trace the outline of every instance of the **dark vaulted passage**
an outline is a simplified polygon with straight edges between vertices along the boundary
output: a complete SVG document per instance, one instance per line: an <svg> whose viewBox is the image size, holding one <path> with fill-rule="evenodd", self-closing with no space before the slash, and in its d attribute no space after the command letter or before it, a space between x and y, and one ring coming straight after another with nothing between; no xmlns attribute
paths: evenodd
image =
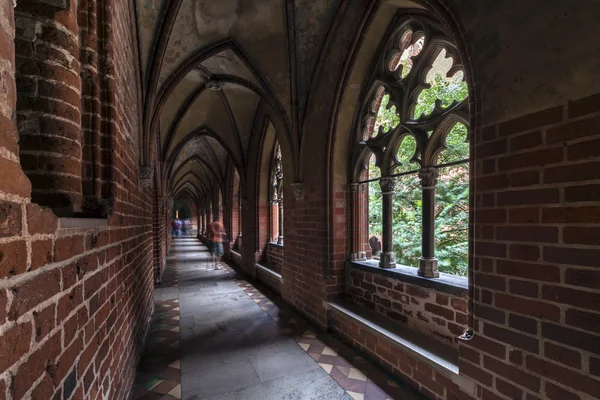
<svg viewBox="0 0 600 400"><path fill-rule="evenodd" d="M278 399L583 400L600 398L600 80L600 0L561 1L363 0L0 0L0 400L43 399Z"/></svg>

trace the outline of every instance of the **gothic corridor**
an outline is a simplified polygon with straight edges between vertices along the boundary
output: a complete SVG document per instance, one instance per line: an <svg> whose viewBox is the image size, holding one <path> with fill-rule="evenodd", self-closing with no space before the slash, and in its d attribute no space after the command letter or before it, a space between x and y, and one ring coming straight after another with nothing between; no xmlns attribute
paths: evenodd
<svg viewBox="0 0 600 400"><path fill-rule="evenodd" d="M600 11L600 0L98 0L0 0L0 400L282 399L507 400L600 400Z"/></svg>

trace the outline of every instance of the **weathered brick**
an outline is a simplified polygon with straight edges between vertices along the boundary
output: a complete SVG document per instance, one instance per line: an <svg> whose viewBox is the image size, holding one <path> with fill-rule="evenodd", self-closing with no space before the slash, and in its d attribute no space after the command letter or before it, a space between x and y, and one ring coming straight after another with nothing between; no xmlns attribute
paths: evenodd
<svg viewBox="0 0 600 400"><path fill-rule="evenodd" d="M4 278L24 273L27 269L27 259L26 242L23 240L11 241L13 242L0 243L0 277Z"/></svg>
<svg viewBox="0 0 600 400"><path fill-rule="evenodd" d="M0 340L0 371L4 371L11 366L27 353L29 352L32 332L33 328L31 322L27 322L15 326L11 328L3 334L2 340Z"/></svg>
<svg viewBox="0 0 600 400"><path fill-rule="evenodd" d="M40 274L21 284L12 288L14 293L14 297L9 314L9 318L13 320L16 319L37 305L58 293L60 289L60 272L56 270L52 270L41 274Z"/></svg>
<svg viewBox="0 0 600 400"><path fill-rule="evenodd" d="M27 205L27 216L28 230L31 235L38 234L51 234L56 231L58 224L58 219L54 213L50 209L39 206L33 203L32 203Z"/></svg>
<svg viewBox="0 0 600 400"><path fill-rule="evenodd" d="M32 242L31 261L30 271L35 270L46 264L53 262L53 244L52 239L46 239Z"/></svg>
<svg viewBox="0 0 600 400"><path fill-rule="evenodd" d="M25 393L31 388L33 384L41 375L46 373L46 369L50 366L61 353L61 343L60 332L58 332L43 343L41 347L32 354L29 357L19 368L13 380L13 391L15 399L22 399Z"/></svg>
<svg viewBox="0 0 600 400"><path fill-rule="evenodd" d="M0 201L0 237L7 237L16 236L20 235L22 228L22 217L21 206L16 203L5 201Z"/></svg>

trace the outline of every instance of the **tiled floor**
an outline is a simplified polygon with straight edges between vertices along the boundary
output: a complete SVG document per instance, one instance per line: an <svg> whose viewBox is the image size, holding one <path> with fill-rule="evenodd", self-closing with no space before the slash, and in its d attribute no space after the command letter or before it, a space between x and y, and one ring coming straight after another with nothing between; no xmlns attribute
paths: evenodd
<svg viewBox="0 0 600 400"><path fill-rule="evenodd" d="M133 399L160 399L209 400L327 399L412 400L417 398L348 347L327 335L318 334L310 323L291 310L275 295L259 285L248 282L223 263L215 270L211 264L205 247L194 239L178 239L174 242L163 281L155 290L155 313L133 391Z"/></svg>

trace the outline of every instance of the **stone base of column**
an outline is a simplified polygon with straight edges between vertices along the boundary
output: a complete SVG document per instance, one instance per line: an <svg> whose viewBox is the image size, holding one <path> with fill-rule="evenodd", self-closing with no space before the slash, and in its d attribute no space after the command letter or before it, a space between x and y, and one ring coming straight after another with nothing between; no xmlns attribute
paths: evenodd
<svg viewBox="0 0 600 400"><path fill-rule="evenodd" d="M284 242L283 241L283 237L281 236L277 238L277 245L279 245L283 246Z"/></svg>
<svg viewBox="0 0 600 400"><path fill-rule="evenodd" d="M392 252L381 252L380 254L380 258L379 267L382 268L396 268L395 254Z"/></svg>
<svg viewBox="0 0 600 400"><path fill-rule="evenodd" d="M362 251L361 252L355 253L351 253L350 256L350 260L353 261L366 261L366 252Z"/></svg>
<svg viewBox="0 0 600 400"><path fill-rule="evenodd" d="M427 258L419 257L419 264L418 275L423 277L430 278L439 278L439 272L437 266L437 258Z"/></svg>

